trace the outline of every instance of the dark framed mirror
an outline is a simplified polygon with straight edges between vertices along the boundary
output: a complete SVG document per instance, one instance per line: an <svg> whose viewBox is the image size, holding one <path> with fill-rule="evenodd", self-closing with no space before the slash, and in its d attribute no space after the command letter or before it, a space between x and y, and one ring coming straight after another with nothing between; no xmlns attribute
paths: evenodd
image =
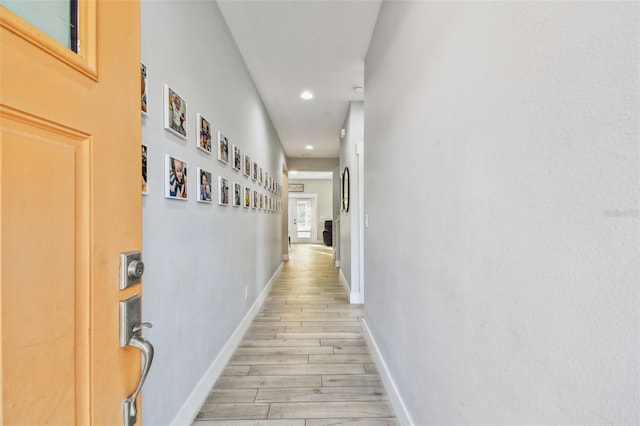
<svg viewBox="0 0 640 426"><path fill-rule="evenodd" d="M349 211L350 197L350 175L348 167L345 167L344 171L342 175L342 206L344 211L347 212Z"/></svg>

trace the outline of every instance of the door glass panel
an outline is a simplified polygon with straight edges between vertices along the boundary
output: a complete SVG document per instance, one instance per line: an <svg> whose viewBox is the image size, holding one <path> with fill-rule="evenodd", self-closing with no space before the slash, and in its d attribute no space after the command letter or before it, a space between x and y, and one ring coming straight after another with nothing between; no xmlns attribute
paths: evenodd
<svg viewBox="0 0 640 426"><path fill-rule="evenodd" d="M311 210L311 200L297 200L297 236L299 239L306 238L308 239L311 238L312 221Z"/></svg>
<svg viewBox="0 0 640 426"><path fill-rule="evenodd" d="M0 0L0 4L74 52L78 52L78 0Z"/></svg>

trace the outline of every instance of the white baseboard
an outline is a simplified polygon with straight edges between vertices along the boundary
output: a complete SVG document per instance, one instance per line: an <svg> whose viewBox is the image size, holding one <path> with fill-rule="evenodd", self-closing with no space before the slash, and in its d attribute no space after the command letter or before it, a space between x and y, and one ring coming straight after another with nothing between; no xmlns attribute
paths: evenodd
<svg viewBox="0 0 640 426"><path fill-rule="evenodd" d="M367 325L366 319L362 319L363 336L368 345L383 382L384 387L395 413L397 420L401 426L415 426L407 410L403 400L393 380L376 343Z"/></svg>
<svg viewBox="0 0 640 426"><path fill-rule="evenodd" d="M243 319L200 380L170 424L176 426L190 425L197 415L203 403L231 357L235 351L253 320L270 292L272 287L282 270L283 266L282 262L271 278L266 286L257 298Z"/></svg>
<svg viewBox="0 0 640 426"><path fill-rule="evenodd" d="M287 254L283 254L283 259L284 261L288 261L289 259L289 255Z"/></svg>
<svg viewBox="0 0 640 426"><path fill-rule="evenodd" d="M344 288L347 295L350 295L351 291L349 287L348 283L343 273L343 269L339 269L339 278L342 283Z"/></svg>
<svg viewBox="0 0 640 426"><path fill-rule="evenodd" d="M362 295L360 292L355 292L351 290L345 276L344 275L342 269L339 269L339 278L343 285L345 291L349 297L350 304L362 304L364 303Z"/></svg>

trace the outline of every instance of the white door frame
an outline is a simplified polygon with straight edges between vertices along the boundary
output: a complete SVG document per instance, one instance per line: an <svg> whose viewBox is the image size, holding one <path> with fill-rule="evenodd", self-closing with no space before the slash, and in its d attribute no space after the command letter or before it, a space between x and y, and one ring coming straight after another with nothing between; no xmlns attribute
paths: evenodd
<svg viewBox="0 0 640 426"><path fill-rule="evenodd" d="M296 203L290 201L293 199L312 199L313 226L311 232L311 237L309 240L310 243L318 243L317 228L318 228L317 217L317 204L318 194L310 193L289 193L289 232L292 243L297 243L297 226L293 223L296 216Z"/></svg>

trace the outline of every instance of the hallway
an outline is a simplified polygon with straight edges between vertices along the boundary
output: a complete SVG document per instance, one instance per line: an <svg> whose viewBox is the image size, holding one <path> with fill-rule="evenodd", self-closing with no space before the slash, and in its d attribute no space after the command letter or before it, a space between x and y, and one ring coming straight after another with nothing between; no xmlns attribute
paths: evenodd
<svg viewBox="0 0 640 426"><path fill-rule="evenodd" d="M289 260L247 333L212 390L196 418L193 426L322 426L335 425L390 426L397 425L392 408L387 398L380 378L361 333L362 305L350 305L338 277L338 271L334 265L331 248L318 245L294 245Z"/></svg>

